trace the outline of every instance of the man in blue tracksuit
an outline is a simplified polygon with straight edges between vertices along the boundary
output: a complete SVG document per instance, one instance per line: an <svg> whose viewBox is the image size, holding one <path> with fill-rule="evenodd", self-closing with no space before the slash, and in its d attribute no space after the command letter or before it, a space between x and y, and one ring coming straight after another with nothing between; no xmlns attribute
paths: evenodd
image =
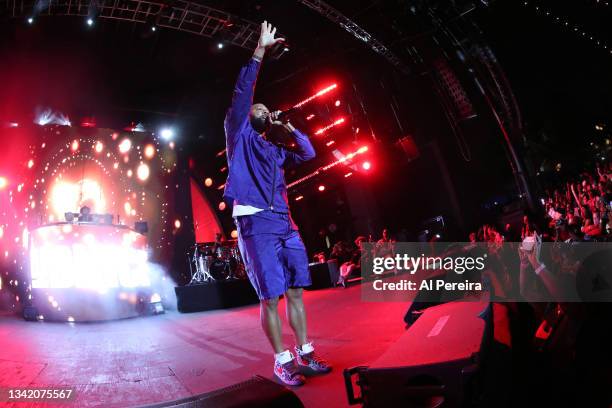
<svg viewBox="0 0 612 408"><path fill-rule="evenodd" d="M271 112L262 104L253 104L253 95L258 72L266 50L284 39L274 38L276 29L264 21L261 26L260 38L252 58L242 69L236 83L231 106L225 118L225 127L229 173L224 192L225 199L233 203L233 216L237 226L239 247L244 260L249 278L259 297L262 327L275 352L274 374L288 385L300 385L304 383L304 377L300 371L323 373L331 371L330 365L316 355L312 343L307 340L306 319L302 295L303 287L311 285L307 254L296 225L290 216L283 168L297 165L315 157L315 152L307 136L295 128L288 122L284 123L278 120L278 112ZM278 313L278 303L280 295L285 295L287 302L287 316L296 338L295 356L282 344L281 325ZM271 126L282 126L293 135L298 148L296 152L290 152L271 143L265 137Z"/></svg>

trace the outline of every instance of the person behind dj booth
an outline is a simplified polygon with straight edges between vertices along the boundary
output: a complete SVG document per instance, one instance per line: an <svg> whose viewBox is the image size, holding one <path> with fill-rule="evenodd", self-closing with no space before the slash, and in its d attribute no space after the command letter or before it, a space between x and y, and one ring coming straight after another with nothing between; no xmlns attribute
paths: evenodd
<svg viewBox="0 0 612 408"><path fill-rule="evenodd" d="M93 218L91 214L91 209L87 206L82 206L79 212L78 221L81 222L92 222Z"/></svg>
<svg viewBox="0 0 612 408"><path fill-rule="evenodd" d="M296 166L315 157L315 151L307 136L295 128L287 121L279 121L280 112L270 112L266 106L260 103L253 104L254 89L259 69L266 51L284 39L274 38L276 29L264 21L261 26L261 31L257 46L251 59L241 70L235 86L232 102L225 119L226 148L229 171L224 193L225 200L233 204L232 214L237 227L239 248L244 261L249 279L260 300L260 314L262 327L274 351L274 374L283 382L290 385L302 385L306 379L300 371L323 373L329 372L332 366L318 357L307 335L305 310L302 297L302 288L311 284L306 250L289 210L284 170L287 166ZM283 346L280 320L278 314L278 304L280 295L285 295L287 302L287 316L296 338L295 357ZM289 151L270 142L266 136L273 127L283 127L294 138L297 150Z"/></svg>

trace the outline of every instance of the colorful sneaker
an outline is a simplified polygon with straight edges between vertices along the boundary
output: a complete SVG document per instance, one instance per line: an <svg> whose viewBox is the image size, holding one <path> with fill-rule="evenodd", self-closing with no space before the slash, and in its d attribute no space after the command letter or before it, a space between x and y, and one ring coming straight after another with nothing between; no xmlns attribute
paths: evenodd
<svg viewBox="0 0 612 408"><path fill-rule="evenodd" d="M332 366L328 362L321 358L316 355L314 350L308 353L304 353L296 347L295 349L296 353L296 358L298 367L309 369L313 372L317 374L323 374L328 373L332 370Z"/></svg>
<svg viewBox="0 0 612 408"><path fill-rule="evenodd" d="M300 373L294 359L282 364L275 360L274 371L275 376L279 378L282 382L288 385L295 386L300 386L304 384L305 380L304 376Z"/></svg>

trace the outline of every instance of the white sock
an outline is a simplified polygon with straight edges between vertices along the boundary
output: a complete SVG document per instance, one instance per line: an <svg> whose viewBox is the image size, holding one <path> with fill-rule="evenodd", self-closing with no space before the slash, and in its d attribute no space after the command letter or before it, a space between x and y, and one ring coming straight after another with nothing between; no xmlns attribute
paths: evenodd
<svg viewBox="0 0 612 408"><path fill-rule="evenodd" d="M275 361L279 363L280 364L284 364L292 360L293 356L289 350L286 350L280 353L275 353Z"/></svg>
<svg viewBox="0 0 612 408"><path fill-rule="evenodd" d="M305 344L304 344L299 347L297 347L299 353L302 354L306 354L311 352L315 350L314 349L312 342L310 342Z"/></svg>

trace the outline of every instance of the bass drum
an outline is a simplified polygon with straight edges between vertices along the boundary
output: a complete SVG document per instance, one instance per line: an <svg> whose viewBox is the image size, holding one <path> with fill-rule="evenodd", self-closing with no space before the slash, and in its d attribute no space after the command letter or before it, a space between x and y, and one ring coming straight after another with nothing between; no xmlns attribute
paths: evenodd
<svg viewBox="0 0 612 408"><path fill-rule="evenodd" d="M214 259L209 265L209 272L211 276L212 276L214 280L227 280L230 276L230 267L229 262L221 259Z"/></svg>

